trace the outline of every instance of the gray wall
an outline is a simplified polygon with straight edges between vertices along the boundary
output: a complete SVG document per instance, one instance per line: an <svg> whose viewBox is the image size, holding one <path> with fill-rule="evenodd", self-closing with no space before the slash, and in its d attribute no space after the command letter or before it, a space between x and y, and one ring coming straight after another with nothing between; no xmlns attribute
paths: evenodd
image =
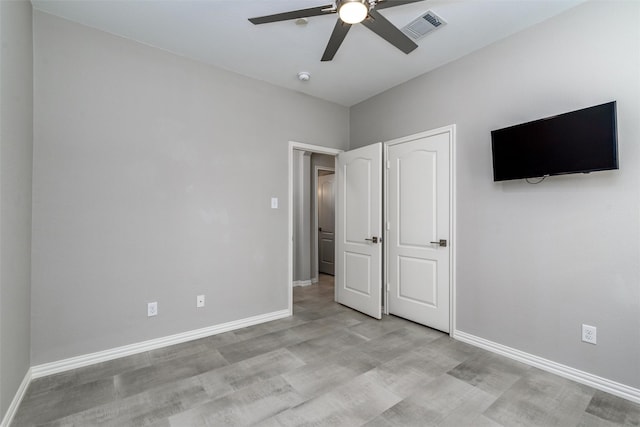
<svg viewBox="0 0 640 427"><path fill-rule="evenodd" d="M32 361L34 365L288 308L287 236L288 140L344 148L348 140L348 110L343 107L207 66L137 43L75 24L40 12L34 12L35 83L33 212L32 329ZM146 302L159 302L159 316L146 318ZM207 307L195 310L195 296L202 293L207 295ZM271 196L280 199L280 209L270 209Z"/></svg>
<svg viewBox="0 0 640 427"><path fill-rule="evenodd" d="M33 129L33 77L32 72L33 56L31 4L28 0L15 1L0 1L0 39L2 43L0 54L0 352L0 421L6 412L30 365L30 280L31 246L31 196Z"/></svg>
<svg viewBox="0 0 640 427"><path fill-rule="evenodd" d="M636 387L640 387L640 234L639 207L640 157L640 2L588 2L559 16L363 102L351 109L351 148L457 123L457 329L480 337ZM613 100L618 100L620 170L550 178L536 186L521 181L493 183L490 141L490 130ZM598 326L597 346L580 341L581 323Z"/></svg>
<svg viewBox="0 0 640 427"><path fill-rule="evenodd" d="M293 210L293 282L307 282L311 280L310 246L310 176L311 153L300 150L293 150L293 172L292 176L293 192L292 198Z"/></svg>

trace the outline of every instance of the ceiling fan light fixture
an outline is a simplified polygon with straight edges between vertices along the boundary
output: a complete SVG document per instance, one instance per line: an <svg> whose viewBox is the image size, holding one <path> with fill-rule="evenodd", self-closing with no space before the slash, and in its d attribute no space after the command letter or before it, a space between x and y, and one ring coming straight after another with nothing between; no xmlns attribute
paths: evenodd
<svg viewBox="0 0 640 427"><path fill-rule="evenodd" d="M342 21L348 24L356 24L361 22L367 17L368 13L368 8L364 1L366 0L343 0L340 4L338 10L338 15Z"/></svg>

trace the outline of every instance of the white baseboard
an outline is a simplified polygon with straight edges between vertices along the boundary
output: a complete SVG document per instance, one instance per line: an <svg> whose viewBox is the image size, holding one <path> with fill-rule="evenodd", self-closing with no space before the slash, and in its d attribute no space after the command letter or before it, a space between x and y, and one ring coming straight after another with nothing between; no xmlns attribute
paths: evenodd
<svg viewBox="0 0 640 427"><path fill-rule="evenodd" d="M484 349L524 363L571 380L578 382L623 398L636 403L640 403L640 389L636 388L604 378L546 359L500 344L454 329L453 338Z"/></svg>
<svg viewBox="0 0 640 427"><path fill-rule="evenodd" d="M210 336L291 316L289 310L282 310L212 326L146 341L70 358L31 367L31 378L34 379L82 367L164 347Z"/></svg>
<svg viewBox="0 0 640 427"><path fill-rule="evenodd" d="M312 280L299 280L293 282L293 287L302 286L308 286L312 284L313 283Z"/></svg>
<svg viewBox="0 0 640 427"><path fill-rule="evenodd" d="M33 369L29 368L26 373L24 378L19 387L0 424L0 427L8 427L11 423L23 398L25 394L29 384L32 378L32 370Z"/></svg>

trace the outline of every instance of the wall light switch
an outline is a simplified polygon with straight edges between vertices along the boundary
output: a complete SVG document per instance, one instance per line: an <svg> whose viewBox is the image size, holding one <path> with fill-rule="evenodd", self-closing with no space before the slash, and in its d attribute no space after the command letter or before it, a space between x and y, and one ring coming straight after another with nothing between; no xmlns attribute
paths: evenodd
<svg viewBox="0 0 640 427"><path fill-rule="evenodd" d="M271 200L271 208L273 209L277 209L278 207L278 198L276 197L272 197Z"/></svg>

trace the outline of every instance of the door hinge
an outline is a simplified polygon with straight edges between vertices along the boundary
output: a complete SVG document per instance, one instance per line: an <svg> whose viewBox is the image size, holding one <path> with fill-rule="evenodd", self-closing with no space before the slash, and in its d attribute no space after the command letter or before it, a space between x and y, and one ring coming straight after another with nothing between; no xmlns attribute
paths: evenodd
<svg viewBox="0 0 640 427"><path fill-rule="evenodd" d="M391 227L390 222L387 222L386 225L386 229L387 231L391 230Z"/></svg>
<svg viewBox="0 0 640 427"><path fill-rule="evenodd" d="M391 168L391 163L392 162L388 161L386 163L386 168L389 169Z"/></svg>

